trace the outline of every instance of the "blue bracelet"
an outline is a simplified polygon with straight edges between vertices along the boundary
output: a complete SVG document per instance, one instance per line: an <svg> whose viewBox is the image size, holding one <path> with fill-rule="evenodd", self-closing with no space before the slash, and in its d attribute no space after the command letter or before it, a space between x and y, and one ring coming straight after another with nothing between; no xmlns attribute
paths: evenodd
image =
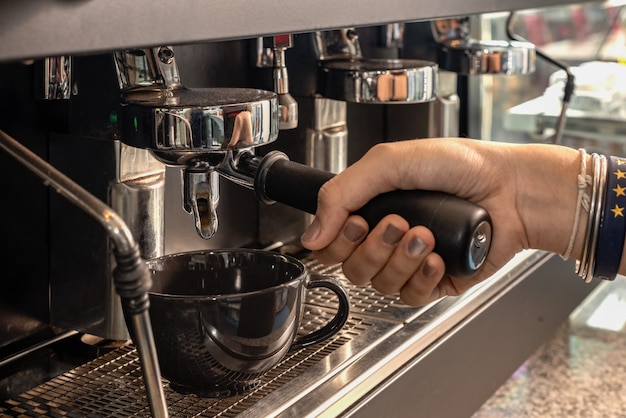
<svg viewBox="0 0 626 418"><path fill-rule="evenodd" d="M601 220L595 259L594 277L606 280L613 280L618 272L622 256L626 227L626 160L611 156L609 167L607 171L607 184L604 208Z"/></svg>

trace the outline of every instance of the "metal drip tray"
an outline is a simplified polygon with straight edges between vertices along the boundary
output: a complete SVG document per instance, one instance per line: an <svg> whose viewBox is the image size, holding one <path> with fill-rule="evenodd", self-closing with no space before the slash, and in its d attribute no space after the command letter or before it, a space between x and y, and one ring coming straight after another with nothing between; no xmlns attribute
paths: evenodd
<svg viewBox="0 0 626 418"><path fill-rule="evenodd" d="M520 255L500 274L459 298L446 298L420 309L405 306L398 298L381 295L369 288L351 286L336 267L323 267L309 257L302 259L311 271L338 276L349 290L353 307L350 319L339 333L325 342L290 353L275 368L265 375L261 385L248 393L223 399L203 398L175 393L164 378L163 382L170 415L178 417L212 416L229 417L306 416L319 415L321 411L336 416L349 404L357 401L439 339L492 297L519 278L517 272L527 270L545 258L545 254L533 252ZM110 417L129 416L150 416L137 353L131 344L108 353L0 404L0 416ZM334 314L332 296L322 290L310 289L301 330L308 333L326 323Z"/></svg>
<svg viewBox="0 0 626 418"><path fill-rule="evenodd" d="M93 416L149 416L149 410L143 384L142 374L136 349L130 344L113 351L34 388L0 405L0 415L29 417L34 416L68 416L72 417ZM367 318L351 317L341 332L325 342L286 355L279 365L266 374L261 385L248 393L223 399L201 398L191 395L182 395L170 389L166 378L163 382L170 415L178 417L213 416L229 417L236 416L251 408L269 394L278 390L297 394L314 387L309 380L297 379L302 376L320 376L332 374L334 369L349 361L349 353L353 351L362 352L397 329L392 323ZM318 306L307 306L301 329L303 333L316 329L332 318L333 311Z"/></svg>

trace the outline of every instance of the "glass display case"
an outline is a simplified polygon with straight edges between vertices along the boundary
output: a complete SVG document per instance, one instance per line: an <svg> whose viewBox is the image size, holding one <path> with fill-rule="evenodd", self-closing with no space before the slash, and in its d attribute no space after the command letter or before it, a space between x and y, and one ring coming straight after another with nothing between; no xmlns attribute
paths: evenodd
<svg viewBox="0 0 626 418"><path fill-rule="evenodd" d="M495 14L483 16L485 32L504 37L503 28L509 27L511 33L533 42L540 53L566 67L574 76L574 92L567 105L562 133L556 136L563 108L563 94L567 75L565 70L538 54L537 71L530 76L513 78L493 77L483 80L484 92L508 91L506 95L491 95L492 101L488 107L492 109L493 115L482 127L476 130L481 137L496 140L518 142L558 142L575 148L582 147L620 155L624 154L624 136L626 132L625 91L623 82L626 69L623 59L626 51L624 22L626 18L623 5L618 2L606 2L544 8L520 11L513 14Z"/></svg>

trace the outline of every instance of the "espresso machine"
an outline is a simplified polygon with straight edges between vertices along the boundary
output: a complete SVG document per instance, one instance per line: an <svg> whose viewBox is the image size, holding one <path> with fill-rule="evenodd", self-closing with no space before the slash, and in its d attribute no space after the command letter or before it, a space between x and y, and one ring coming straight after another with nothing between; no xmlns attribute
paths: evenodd
<svg viewBox="0 0 626 418"><path fill-rule="evenodd" d="M144 259L191 250L245 247L267 249L299 256L311 271L340 276L351 294L352 312L343 330L328 342L290 353L254 392L223 399L199 398L173 392L165 381L149 395L150 376L137 343L132 343L113 279L116 241L90 214L40 180L10 155L0 151L0 168L6 181L0 213L5 221L0 288L0 415L148 416L155 413L154 400L161 397L170 416L383 416L392 403L399 416L468 416L548 337L593 287L576 281L573 266L556 256L533 250L520 254L495 276L457 298L448 297L421 308L407 307L397 297L380 295L371 288L352 286L341 274L341 266L323 266L299 246L299 239L311 216L259 191L255 176L263 162L289 160L337 174L378 142L441 136L469 135L477 110L472 82L485 73L519 77L533 70L533 44L510 40L483 40L473 32L472 17L485 13L572 3L564 0L489 3L477 0L462 3L412 4L401 1L296 4L261 1L251 6L238 1L208 5L196 0L176 3L143 0L132 2L93 0L84 2L31 2L1 4L0 92L2 96L0 129L118 214ZM332 316L333 300L321 290L308 295L303 330L315 329ZM455 393L456 403L446 401L448 393Z"/></svg>

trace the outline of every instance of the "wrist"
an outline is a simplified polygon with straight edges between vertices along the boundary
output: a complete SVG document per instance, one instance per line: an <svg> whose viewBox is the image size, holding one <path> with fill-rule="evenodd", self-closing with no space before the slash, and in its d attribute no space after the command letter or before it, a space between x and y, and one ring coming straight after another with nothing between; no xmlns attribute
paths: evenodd
<svg viewBox="0 0 626 418"><path fill-rule="evenodd" d="M528 241L528 247L563 254L567 251L573 230L576 230L571 250L572 257L578 258L582 252L588 215L586 211L581 210L577 218L576 213L578 194L578 179L581 169L581 159L579 151L566 147L536 144L538 145L524 145L518 157L522 159L517 167L522 171L517 173L518 184L517 203L518 209L524 224ZM590 159L585 166L590 170Z"/></svg>

